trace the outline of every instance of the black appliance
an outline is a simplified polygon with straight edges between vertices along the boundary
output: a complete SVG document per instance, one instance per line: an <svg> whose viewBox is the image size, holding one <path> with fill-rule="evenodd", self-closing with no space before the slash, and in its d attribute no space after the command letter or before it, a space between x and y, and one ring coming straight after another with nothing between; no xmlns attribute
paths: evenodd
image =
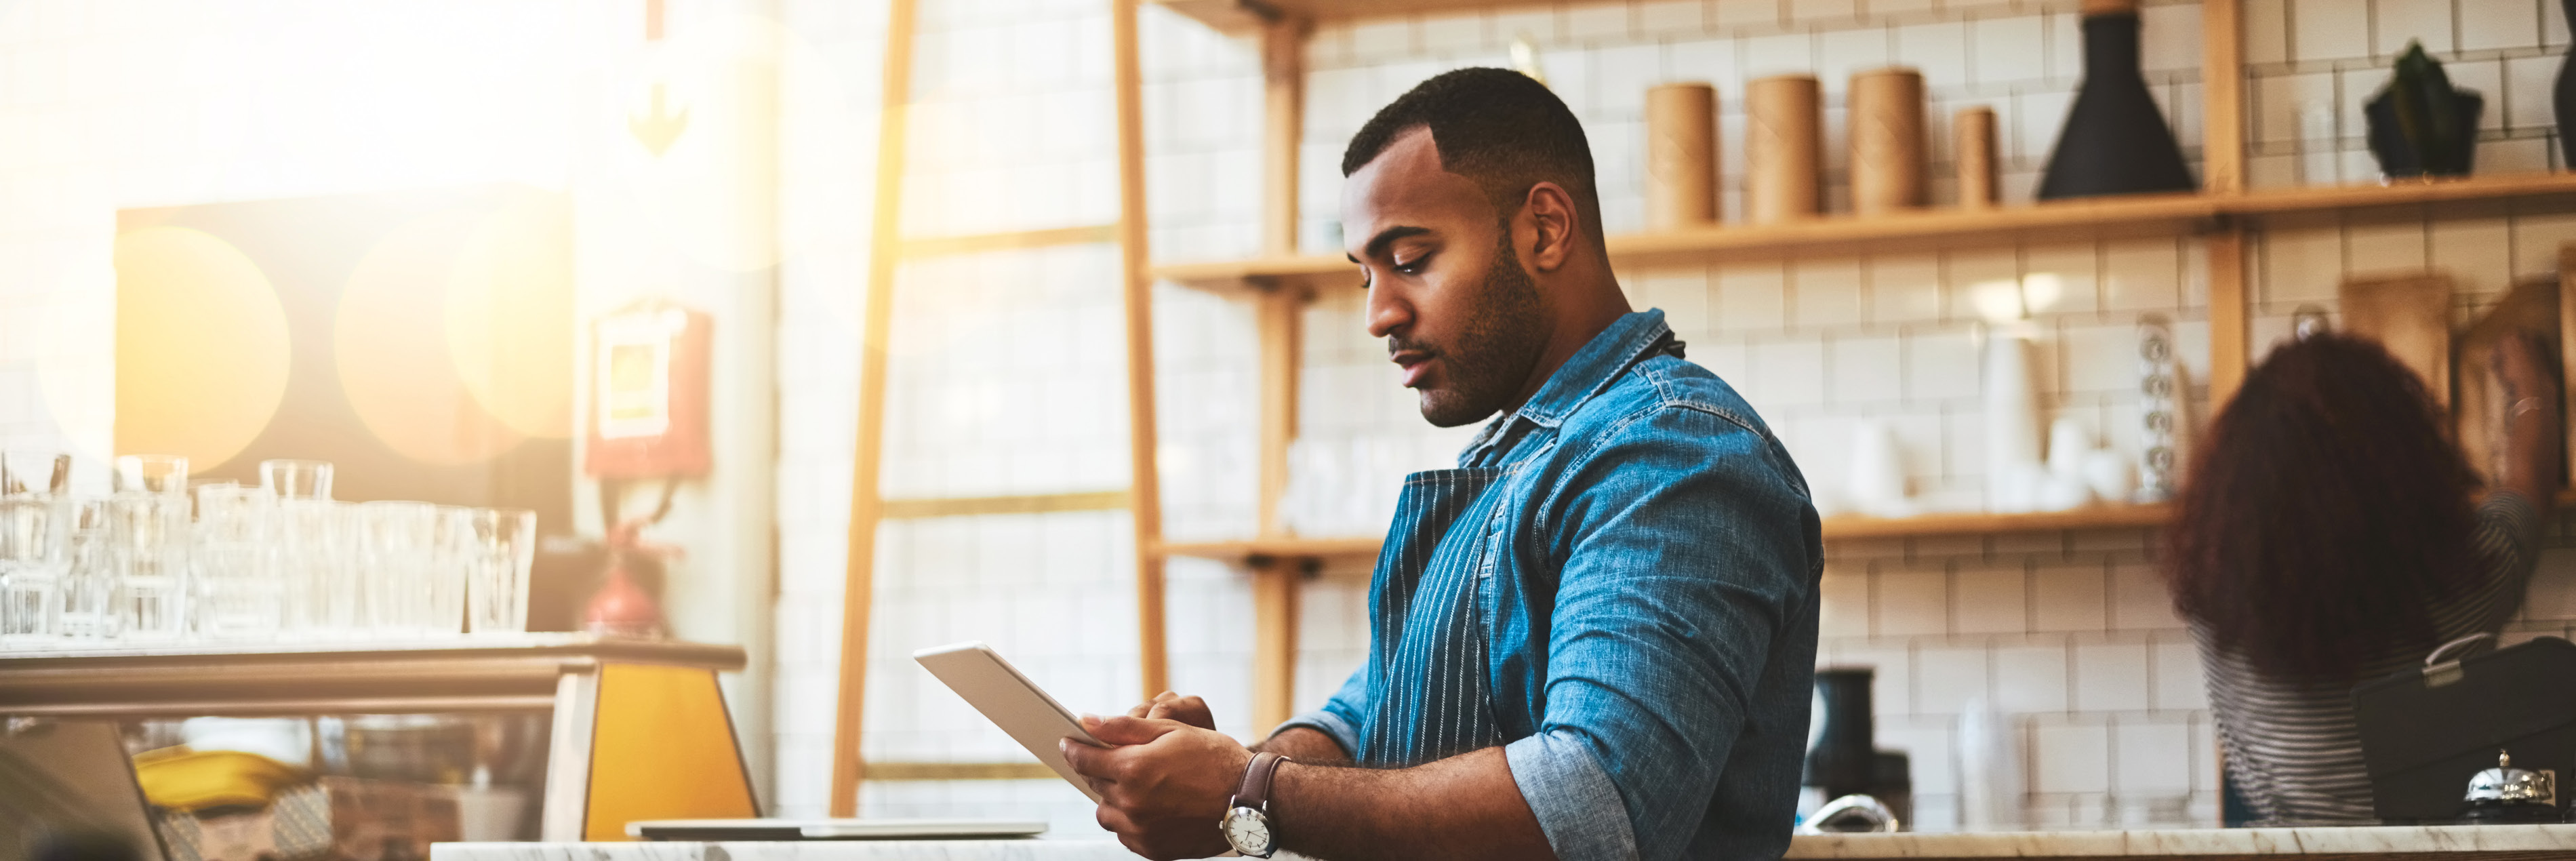
<svg viewBox="0 0 2576 861"><path fill-rule="evenodd" d="M2560 780L2576 777L2576 643L2545 636L2507 648L2465 657L2451 657L2478 645L2460 640L2437 651L2422 668L2413 668L2355 687L2353 701L2377 815L2393 823L2449 821L2469 813L2463 792L2481 772L2498 768L2499 753L2508 753L2515 768L2553 773ZM2562 797L2555 802L2561 816L2568 806Z"/></svg>
<svg viewBox="0 0 2576 861"><path fill-rule="evenodd" d="M1903 752L1876 750L1874 743L1874 714L1872 701L1873 667L1831 667L1815 670L1815 688L1823 702L1824 726L1805 763L1802 785L1819 789L1827 800L1855 794L1872 796L1888 807L1902 821L1910 821L1910 762Z"/></svg>

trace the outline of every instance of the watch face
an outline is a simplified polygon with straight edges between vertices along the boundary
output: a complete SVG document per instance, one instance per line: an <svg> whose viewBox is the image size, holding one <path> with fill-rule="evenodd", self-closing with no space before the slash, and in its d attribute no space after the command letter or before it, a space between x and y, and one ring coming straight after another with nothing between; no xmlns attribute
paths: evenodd
<svg viewBox="0 0 2576 861"><path fill-rule="evenodd" d="M1273 841L1265 817L1260 811L1246 807L1230 808L1222 822L1224 835L1232 847L1241 854L1266 857L1273 849Z"/></svg>

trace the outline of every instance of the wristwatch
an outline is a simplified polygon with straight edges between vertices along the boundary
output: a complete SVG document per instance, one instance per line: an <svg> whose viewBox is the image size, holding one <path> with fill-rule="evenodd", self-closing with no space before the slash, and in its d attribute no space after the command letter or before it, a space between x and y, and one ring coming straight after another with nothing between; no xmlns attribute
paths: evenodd
<svg viewBox="0 0 2576 861"><path fill-rule="evenodd" d="M1247 767L1240 786L1220 822L1221 832L1235 852L1246 857L1270 858L1278 847L1277 835L1267 814L1269 791L1278 765L1289 760L1277 753L1261 752L1255 754Z"/></svg>

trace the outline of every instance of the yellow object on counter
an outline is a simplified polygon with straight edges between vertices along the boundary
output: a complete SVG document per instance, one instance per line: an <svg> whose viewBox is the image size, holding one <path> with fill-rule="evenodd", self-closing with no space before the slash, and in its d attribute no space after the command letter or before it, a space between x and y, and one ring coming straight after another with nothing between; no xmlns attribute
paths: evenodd
<svg viewBox="0 0 2576 861"><path fill-rule="evenodd" d="M256 754L230 750L195 751L181 745L137 754L134 761L138 783L148 803L164 808L186 812L224 806L266 807L286 788L305 781L305 770Z"/></svg>
<svg viewBox="0 0 2576 861"><path fill-rule="evenodd" d="M748 818L758 815L747 772L734 741L733 730L715 674L696 668L610 663L601 669L583 834L584 840L602 842L632 840L626 831L628 822L659 819Z"/></svg>

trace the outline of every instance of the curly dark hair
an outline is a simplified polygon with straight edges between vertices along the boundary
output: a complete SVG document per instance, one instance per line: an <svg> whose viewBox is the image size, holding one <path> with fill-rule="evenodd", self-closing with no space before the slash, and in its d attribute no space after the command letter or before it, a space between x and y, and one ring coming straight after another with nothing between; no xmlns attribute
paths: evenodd
<svg viewBox="0 0 2576 861"><path fill-rule="evenodd" d="M2374 341L2321 333L2279 348L2253 371L2216 421L2180 496L2177 522L2167 533L2167 577L2177 611L2199 625L2221 651L2245 656L2257 670L2277 677L2313 681L2351 681L2361 664L2400 648L2428 651L2437 645L2428 607L2475 586L2479 576L2473 550L2475 474L2446 434L2424 382Z"/></svg>

